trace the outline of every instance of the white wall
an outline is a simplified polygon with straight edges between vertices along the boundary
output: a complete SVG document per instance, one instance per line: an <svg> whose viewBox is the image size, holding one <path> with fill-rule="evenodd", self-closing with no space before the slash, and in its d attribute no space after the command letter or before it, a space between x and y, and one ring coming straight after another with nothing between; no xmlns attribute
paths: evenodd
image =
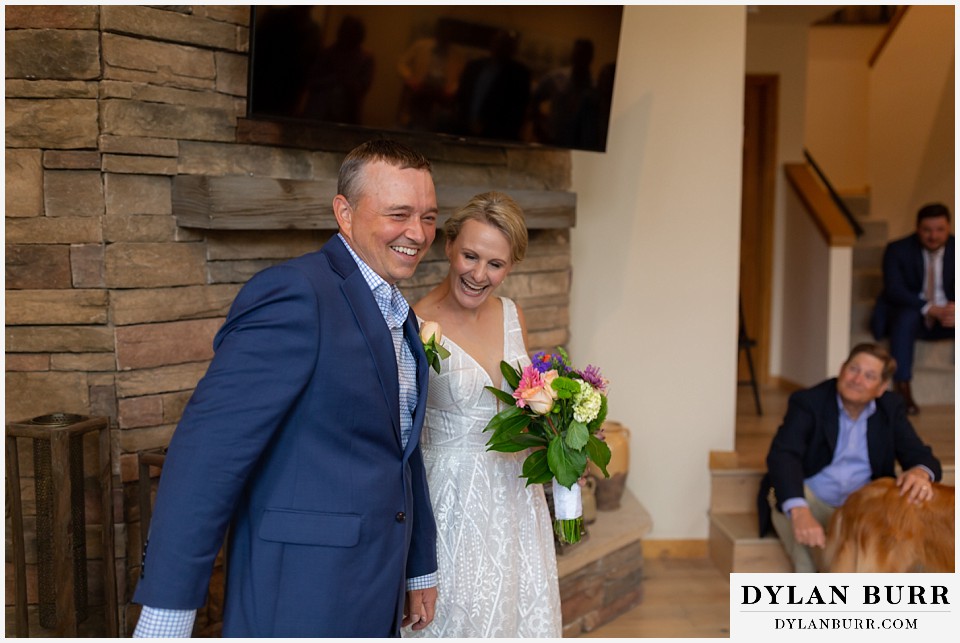
<svg viewBox="0 0 960 643"><path fill-rule="evenodd" d="M784 164L803 162L807 53L809 27L807 21L763 22L760 15L748 17L746 47L746 74L769 74L778 76L778 93L777 132L772 277L769 361L769 371L772 376L780 376L782 369L783 319L784 291L783 287L787 196L791 190L783 171Z"/></svg>
<svg viewBox="0 0 960 643"><path fill-rule="evenodd" d="M955 10L953 6L911 6L872 71L870 80L869 157L872 214L888 221L891 239L914 231L916 210L929 201L945 202L955 215L955 55L954 32Z"/></svg>
<svg viewBox="0 0 960 643"><path fill-rule="evenodd" d="M852 247L829 247L807 210L792 188L788 188L786 216L786 234L790 241L785 250L783 292L783 368L780 376L786 381L803 387L815 385L824 379L836 375L849 350L850 332L850 300L852 269Z"/></svg>
<svg viewBox="0 0 960 643"><path fill-rule="evenodd" d="M869 113L869 59L882 35L887 31L885 26L818 26L809 29L805 138L807 149L840 194L865 194L868 189L868 121L864 114Z"/></svg>
<svg viewBox="0 0 960 643"><path fill-rule="evenodd" d="M653 516L652 539L706 538L709 491L708 451L733 449L736 393L737 317L745 23L744 6L626 6L607 154L577 153L573 154L573 189L578 195L578 222L572 234L571 354L576 363L598 363L611 381L610 417L631 429L631 468L627 486Z"/></svg>

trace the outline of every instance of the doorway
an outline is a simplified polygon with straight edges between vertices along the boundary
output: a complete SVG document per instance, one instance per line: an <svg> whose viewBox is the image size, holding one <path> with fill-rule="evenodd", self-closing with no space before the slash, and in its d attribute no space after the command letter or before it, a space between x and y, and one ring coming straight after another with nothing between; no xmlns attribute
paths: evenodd
<svg viewBox="0 0 960 643"><path fill-rule="evenodd" d="M775 75L747 75L745 85L740 260L739 287L747 333L756 343L753 356L758 383L763 386L769 378L770 322L775 187L777 166L776 147L779 78ZM742 382L750 379L745 354L740 353L737 375Z"/></svg>

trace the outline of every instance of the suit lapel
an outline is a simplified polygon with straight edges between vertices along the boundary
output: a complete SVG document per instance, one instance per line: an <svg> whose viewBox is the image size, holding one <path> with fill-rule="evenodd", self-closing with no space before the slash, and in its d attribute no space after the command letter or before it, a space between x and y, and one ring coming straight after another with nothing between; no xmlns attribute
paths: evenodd
<svg viewBox="0 0 960 643"><path fill-rule="evenodd" d="M943 269L943 280L945 295L949 301L954 301L955 297L955 240L952 235L947 242L944 254Z"/></svg>
<svg viewBox="0 0 960 643"><path fill-rule="evenodd" d="M414 311L411 307L404 325L404 333L416 361L417 367L417 377L418 401L413 419L412 429L404 453L404 458L408 457L419 441L424 418L429 381L429 367L424 349L419 337L419 330Z"/></svg>
<svg viewBox="0 0 960 643"><path fill-rule="evenodd" d="M868 459L870 464L872 475L876 475L876 472L882 471L881 460L881 446L879 442L880 433L878 433L883 423L882 415L880 405L878 399L876 410L867 420L866 441L867 445Z"/></svg>
<svg viewBox="0 0 960 643"><path fill-rule="evenodd" d="M344 277L341 289L356 318L375 364L381 389L390 412L391 420L398 447L401 442L399 419L399 388L397 362L390 331L363 275L339 238L335 237L323 247L333 268Z"/></svg>
<svg viewBox="0 0 960 643"><path fill-rule="evenodd" d="M835 380L831 390L829 403L824 406L823 422L825 435L830 448L831 455L835 452L839 431L839 410L837 400L837 391Z"/></svg>

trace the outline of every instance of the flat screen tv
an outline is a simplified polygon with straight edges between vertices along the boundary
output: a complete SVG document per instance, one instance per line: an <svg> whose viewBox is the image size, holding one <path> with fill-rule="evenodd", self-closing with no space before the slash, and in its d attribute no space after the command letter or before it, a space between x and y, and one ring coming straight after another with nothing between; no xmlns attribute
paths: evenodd
<svg viewBox="0 0 960 643"><path fill-rule="evenodd" d="M252 8L251 55L248 92L248 118L323 123L385 131L420 132L469 142L541 146L596 151L605 151L623 6L540 6L466 5L462 6L326 5L269 6Z"/></svg>

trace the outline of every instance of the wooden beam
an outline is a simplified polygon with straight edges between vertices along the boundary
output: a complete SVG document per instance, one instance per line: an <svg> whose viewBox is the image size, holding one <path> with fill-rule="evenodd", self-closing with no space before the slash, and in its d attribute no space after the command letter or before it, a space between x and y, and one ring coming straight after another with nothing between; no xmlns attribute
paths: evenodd
<svg viewBox="0 0 960 643"><path fill-rule="evenodd" d="M794 163L785 165L785 172L789 181L795 190L828 245L832 247L852 247L856 242L856 235L852 227L810 167L805 164Z"/></svg>
<svg viewBox="0 0 960 643"><path fill-rule="evenodd" d="M323 230L337 229L331 203L336 193L336 179L325 179L312 181L240 176L212 176L178 175L173 179L173 209L178 225L187 228L219 230L275 230L282 229ZM529 229L553 229L574 227L576 215L576 195L570 192L500 188L522 206ZM441 223L474 195L495 188L491 186L475 187L450 186L436 188Z"/></svg>
<svg viewBox="0 0 960 643"><path fill-rule="evenodd" d="M873 68L888 43L908 10L909 6L899 6L889 23L886 30L875 48L868 61L868 67Z"/></svg>

